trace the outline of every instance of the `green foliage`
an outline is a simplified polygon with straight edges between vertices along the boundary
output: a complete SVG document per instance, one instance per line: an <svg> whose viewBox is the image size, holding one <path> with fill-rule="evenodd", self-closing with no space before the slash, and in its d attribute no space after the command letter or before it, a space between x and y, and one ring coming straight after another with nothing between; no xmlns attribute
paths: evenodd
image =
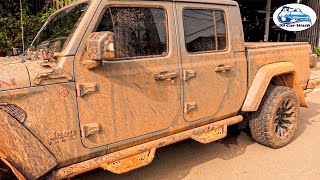
<svg viewBox="0 0 320 180"><path fill-rule="evenodd" d="M58 3L61 7L67 4L70 4L76 1L77 0L59 0Z"/></svg>
<svg viewBox="0 0 320 180"><path fill-rule="evenodd" d="M50 7L46 7L42 12L37 15L40 16L41 22L43 23L48 19L50 15L54 13L56 10L55 8Z"/></svg>
<svg viewBox="0 0 320 180"><path fill-rule="evenodd" d="M320 56L320 47L316 47L318 48L315 48L314 52L315 50L315 55L316 53L319 58Z"/></svg>
<svg viewBox="0 0 320 180"><path fill-rule="evenodd" d="M0 52L11 52L13 47L22 48L22 36L20 16L20 5L19 0L7 0L0 3ZM39 12L36 14L31 14L30 12L31 6L28 0L23 0L23 22L24 30L25 46L29 45L32 41L41 27L48 18L55 10L54 8L44 7L41 12Z"/></svg>

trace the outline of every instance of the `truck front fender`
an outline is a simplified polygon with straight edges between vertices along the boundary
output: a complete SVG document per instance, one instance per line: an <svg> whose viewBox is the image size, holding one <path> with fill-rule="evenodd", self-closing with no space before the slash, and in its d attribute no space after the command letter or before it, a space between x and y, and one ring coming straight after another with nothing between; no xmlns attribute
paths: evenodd
<svg viewBox="0 0 320 180"><path fill-rule="evenodd" d="M41 177L47 173L54 168L57 164L56 158L47 150L45 146L26 129L15 117L4 111L0 109L0 158L4 163L8 165L19 179L37 179Z"/></svg>
<svg viewBox="0 0 320 180"><path fill-rule="evenodd" d="M307 107L307 106L303 90L299 85L298 81L299 82L295 68L295 65L291 62L280 62L266 65L260 68L256 74L250 87L246 98L242 108L242 112L250 112L257 111L264 95L269 85L272 78L281 75L290 74L290 79L284 76L279 80L281 81L280 85L290 87L295 90L300 100L301 107Z"/></svg>

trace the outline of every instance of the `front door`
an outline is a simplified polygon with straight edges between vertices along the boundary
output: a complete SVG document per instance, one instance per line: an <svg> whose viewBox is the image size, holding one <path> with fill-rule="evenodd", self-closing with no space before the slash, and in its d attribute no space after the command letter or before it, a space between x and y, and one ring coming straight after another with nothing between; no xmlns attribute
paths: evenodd
<svg viewBox="0 0 320 180"><path fill-rule="evenodd" d="M189 122L196 123L200 120L211 119L218 120L235 115L239 110L246 92L246 65L244 53L240 56L234 53L232 47L231 25L227 24L231 19L228 15L228 6L223 5L192 3L176 3L178 16L179 30L182 35L180 37L181 53L184 75L183 87L184 93L184 119Z"/></svg>
<svg viewBox="0 0 320 180"><path fill-rule="evenodd" d="M151 3L145 2L140 6L135 2L127 4L119 2L119 4L106 6L101 17L96 26L96 31L111 31L115 33L116 55L116 60L113 62L104 62L103 65L92 70L85 69L80 62L86 58L85 53L77 64L77 78L76 82L78 87L89 90L94 91L78 97L80 120L80 124L82 131L82 141L85 147L91 148L111 144L121 145L136 141L142 138L147 138L150 134L163 132L170 127L177 115L180 108L180 93L181 89L177 44L174 37L176 37L173 25L173 17L172 3L168 2L161 2L161 6L155 6Z"/></svg>

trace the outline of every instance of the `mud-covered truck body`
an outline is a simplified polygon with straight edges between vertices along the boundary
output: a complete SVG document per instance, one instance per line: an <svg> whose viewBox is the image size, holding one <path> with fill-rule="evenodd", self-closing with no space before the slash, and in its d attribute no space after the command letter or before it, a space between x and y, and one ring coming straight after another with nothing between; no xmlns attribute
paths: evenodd
<svg viewBox="0 0 320 180"><path fill-rule="evenodd" d="M244 117L248 118L252 136L259 143L276 149L289 143L297 126L300 106L307 107L304 91L314 89L314 83L309 80L309 62L311 47L306 43L244 43L243 33L238 3L227 0L122 1L93 0L91 1L79 1L54 13L45 24L27 51L20 56L2 58L0 64L0 145L1 170L0 179L9 176L5 168L10 168L19 179L64 179L97 168L101 168L116 173L123 173L149 164L155 156L156 149L185 139L191 138L201 143L210 143L226 136L228 126L241 122Z"/></svg>

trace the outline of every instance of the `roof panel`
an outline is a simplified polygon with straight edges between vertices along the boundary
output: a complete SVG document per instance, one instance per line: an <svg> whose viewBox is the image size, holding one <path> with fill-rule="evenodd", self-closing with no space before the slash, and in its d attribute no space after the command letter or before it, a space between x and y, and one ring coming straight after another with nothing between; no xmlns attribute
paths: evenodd
<svg viewBox="0 0 320 180"><path fill-rule="evenodd" d="M236 1L232 0L126 0L129 1L157 1L162 2L160 1L173 2L178 2L195 3L212 4L230 5L231 5L235 6L239 4ZM121 0L108 0L111 1L123 1Z"/></svg>
<svg viewBox="0 0 320 180"><path fill-rule="evenodd" d="M232 0L171 0L174 2L183 2L198 3L212 4L216 4L231 5L238 5L238 3Z"/></svg>

